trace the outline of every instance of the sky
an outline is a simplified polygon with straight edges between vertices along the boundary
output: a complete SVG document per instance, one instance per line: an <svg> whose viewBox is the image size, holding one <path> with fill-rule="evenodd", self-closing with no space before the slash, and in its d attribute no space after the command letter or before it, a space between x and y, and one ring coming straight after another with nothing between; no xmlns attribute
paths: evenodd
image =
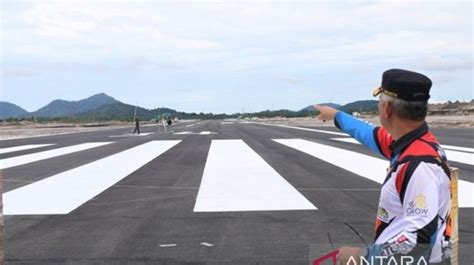
<svg viewBox="0 0 474 265"><path fill-rule="evenodd" d="M331 102L342 104L371 98L372 89L380 84L382 72L392 68L401 68L423 73L432 79L431 102L441 102L449 100L471 100L473 96L473 3L469 1L271 1L264 0L242 1L125 1L96 0L40 1L0 0L1 30L0 101L12 102L32 112L56 99L79 100L103 92L123 102L148 108L165 107L188 112L234 113L278 109L298 110L315 103Z"/></svg>

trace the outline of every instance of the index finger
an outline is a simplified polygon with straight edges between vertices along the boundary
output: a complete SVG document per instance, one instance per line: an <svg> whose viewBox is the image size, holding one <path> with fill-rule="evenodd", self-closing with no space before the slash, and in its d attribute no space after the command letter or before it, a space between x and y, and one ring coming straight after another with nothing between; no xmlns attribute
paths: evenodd
<svg viewBox="0 0 474 265"><path fill-rule="evenodd" d="M323 110L322 109L322 106L321 106L317 104L316 104L312 106L314 107L313 108L319 111Z"/></svg>

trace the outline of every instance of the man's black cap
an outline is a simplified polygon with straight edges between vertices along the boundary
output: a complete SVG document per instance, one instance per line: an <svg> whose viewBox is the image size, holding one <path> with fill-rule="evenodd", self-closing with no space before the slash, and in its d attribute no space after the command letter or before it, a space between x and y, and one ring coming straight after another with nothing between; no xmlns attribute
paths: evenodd
<svg viewBox="0 0 474 265"><path fill-rule="evenodd" d="M400 69L391 69L384 72L382 78L382 82L381 86L376 88L373 92L373 96L378 96L381 92L389 96L407 101L424 101L430 98L429 92L432 85L432 81L427 77L419 73L414 72Z"/></svg>

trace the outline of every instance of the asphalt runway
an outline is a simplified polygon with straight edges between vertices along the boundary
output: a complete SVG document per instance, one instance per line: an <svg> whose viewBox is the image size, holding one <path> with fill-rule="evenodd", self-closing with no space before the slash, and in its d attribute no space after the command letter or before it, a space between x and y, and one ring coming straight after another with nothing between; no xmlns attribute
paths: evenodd
<svg viewBox="0 0 474 265"><path fill-rule="evenodd" d="M314 258L343 245L362 246L372 242L380 186L388 163L333 128L299 128L242 122L203 121L191 123L179 123L173 126L173 133L158 132L157 127L143 127L141 136L130 134L132 128L109 130L0 141L0 166L3 170L6 238L6 264L282 264L309 264ZM462 190L460 197L460 264L474 264L474 226L473 189L474 177L474 129L433 129L448 152L451 166L459 168Z"/></svg>

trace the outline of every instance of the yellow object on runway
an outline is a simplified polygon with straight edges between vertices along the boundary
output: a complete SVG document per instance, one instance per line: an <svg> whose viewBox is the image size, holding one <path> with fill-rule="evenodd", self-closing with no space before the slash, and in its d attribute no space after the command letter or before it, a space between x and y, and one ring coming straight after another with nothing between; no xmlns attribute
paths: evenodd
<svg viewBox="0 0 474 265"><path fill-rule="evenodd" d="M458 188L459 170L456 168L451 168L451 192L452 196L451 203L451 226L452 224L451 231L451 248L452 246L451 263L453 265L459 265L459 246L458 223L458 214L459 210L458 197Z"/></svg>

